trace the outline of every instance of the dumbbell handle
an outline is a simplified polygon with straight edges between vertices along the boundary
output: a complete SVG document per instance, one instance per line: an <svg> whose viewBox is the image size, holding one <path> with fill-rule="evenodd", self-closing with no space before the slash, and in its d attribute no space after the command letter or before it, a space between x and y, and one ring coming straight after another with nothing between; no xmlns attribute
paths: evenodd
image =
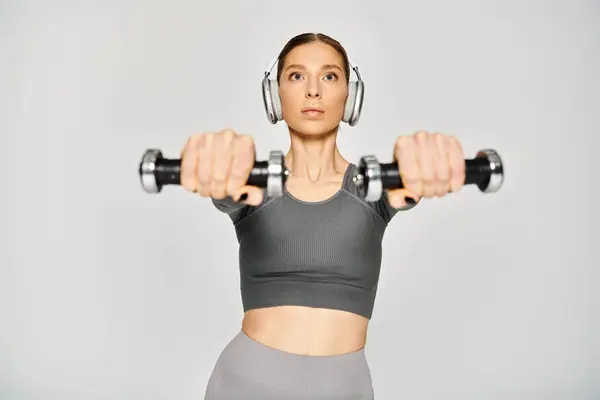
<svg viewBox="0 0 600 400"><path fill-rule="evenodd" d="M464 184L475 184L479 186L487 180L488 180L491 172L489 162L483 158L465 159L466 175ZM405 187L401 179L399 169L396 163L381 163L382 179L383 189L400 189Z"/></svg>
<svg viewBox="0 0 600 400"><path fill-rule="evenodd" d="M149 193L159 193L164 185L181 185L181 159L174 159L164 158L161 151L157 149L148 149L144 154L139 166L139 173L142 186L145 191ZM252 186L267 188L270 195L277 196L281 194L285 182L289 173L284 164L283 154L278 151L271 151L269 160L263 161L255 161L252 168L246 184Z"/></svg>
<svg viewBox="0 0 600 400"><path fill-rule="evenodd" d="M156 180L161 186L168 185L181 185L181 159L172 159L164 158L155 162L155 168L154 173ZM247 181L248 186L266 187L266 185L268 174L268 161L255 161Z"/></svg>
<svg viewBox="0 0 600 400"><path fill-rule="evenodd" d="M403 189L404 185L401 178L401 174L397 162L385 163L379 163L375 156L366 156L361 159L359 167L359 176L355 181L359 185L363 187L365 191L365 199L368 201L375 201L380 198L384 189ZM483 193L492 193L498 191L502 185L504 173L502 160L496 151L491 149L483 149L478 152L475 158L465 160L466 174L464 184L475 184Z"/></svg>

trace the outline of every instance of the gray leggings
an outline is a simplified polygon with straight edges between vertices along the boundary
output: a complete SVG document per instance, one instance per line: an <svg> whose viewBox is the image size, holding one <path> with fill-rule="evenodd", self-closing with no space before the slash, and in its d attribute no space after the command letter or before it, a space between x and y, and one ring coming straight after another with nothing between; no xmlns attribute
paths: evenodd
<svg viewBox="0 0 600 400"><path fill-rule="evenodd" d="M250 338L241 330L225 348L218 359L208 383L204 400L257 400L294 400L298 399L325 400L343 399L348 400L373 400L374 396L370 372L365 356L364 349L347 354L328 356L306 356L289 353L272 348Z"/></svg>

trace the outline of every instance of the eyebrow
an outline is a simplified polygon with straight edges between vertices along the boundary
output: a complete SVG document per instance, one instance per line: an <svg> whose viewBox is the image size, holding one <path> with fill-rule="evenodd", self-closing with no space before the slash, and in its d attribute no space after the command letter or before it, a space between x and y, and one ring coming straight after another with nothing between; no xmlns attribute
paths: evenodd
<svg viewBox="0 0 600 400"><path fill-rule="evenodd" d="M343 72L341 68L337 65L333 64L325 64L323 65L322 65L321 69L337 69L342 72ZM285 70L287 70L292 68L299 69L305 69L305 66L304 66L300 64L292 64L285 68Z"/></svg>

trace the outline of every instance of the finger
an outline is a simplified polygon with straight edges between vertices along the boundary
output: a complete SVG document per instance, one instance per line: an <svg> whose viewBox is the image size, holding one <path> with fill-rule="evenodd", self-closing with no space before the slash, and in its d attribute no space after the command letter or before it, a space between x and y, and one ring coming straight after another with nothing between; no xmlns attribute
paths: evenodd
<svg viewBox="0 0 600 400"><path fill-rule="evenodd" d="M237 190L233 193L232 197L239 202L250 205L256 206L260 205L263 201L264 197L264 189L259 187L247 185L242 186L237 188Z"/></svg>
<svg viewBox="0 0 600 400"><path fill-rule="evenodd" d="M234 138L235 134L232 130L228 129L221 132L215 136L212 148L212 154L213 164L211 174L211 197L215 199L224 199L227 195L227 181L229 174L232 157L231 144Z"/></svg>
<svg viewBox="0 0 600 400"><path fill-rule="evenodd" d="M211 149L215 134L211 133L207 134L204 134L198 142L195 153L196 154L197 162L196 178L197 182L197 192L204 197L211 197L211 184L210 186L212 171L212 163L213 165Z"/></svg>
<svg viewBox="0 0 600 400"><path fill-rule="evenodd" d="M444 135L438 133L434 135L435 149L435 157L434 162L436 179L435 190L435 195L439 197L446 195L450 188L450 176L451 172L447 155L449 149L449 145Z"/></svg>
<svg viewBox="0 0 600 400"><path fill-rule="evenodd" d="M200 139L200 134L189 137L181 152L181 164L180 181L182 186L186 189L193 192L197 191L197 185L196 172L197 160L195 152L195 149Z"/></svg>
<svg viewBox="0 0 600 400"><path fill-rule="evenodd" d="M396 209L408 208L413 206L417 204L419 200L419 197L406 189L396 189L394 190L386 190L387 195L389 204Z"/></svg>
<svg viewBox="0 0 600 400"><path fill-rule="evenodd" d="M435 175L434 159L435 151L435 140L432 135L425 132L418 132L415 136L417 154L422 183L422 197L433 197L435 194L435 184L436 186Z"/></svg>
<svg viewBox="0 0 600 400"><path fill-rule="evenodd" d="M466 176L466 168L463 150L459 141L453 137L449 137L447 143L448 149L447 153L451 172L450 183L450 189L452 192L456 192L460 190L464 184Z"/></svg>
<svg viewBox="0 0 600 400"><path fill-rule="evenodd" d="M253 138L249 135L239 135L234 140L232 144L232 160L227 187L227 193L232 197L237 195L240 187L246 185L255 161L255 150Z"/></svg>
<svg viewBox="0 0 600 400"><path fill-rule="evenodd" d="M416 144L413 137L409 136L401 136L396 140L394 152L394 158L397 163L400 176L404 188L420 197L422 193L422 187L421 176L416 151Z"/></svg>

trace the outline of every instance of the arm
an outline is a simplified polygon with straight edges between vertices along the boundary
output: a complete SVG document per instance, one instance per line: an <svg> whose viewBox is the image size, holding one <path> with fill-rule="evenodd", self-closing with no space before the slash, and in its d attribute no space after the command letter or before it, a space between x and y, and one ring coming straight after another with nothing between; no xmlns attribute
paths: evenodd
<svg viewBox="0 0 600 400"><path fill-rule="evenodd" d="M250 202L254 198L255 200L253 204L249 204L245 201L241 202L237 202L230 196L220 199L211 199L216 209L228 215L234 224L246 217L266 203L269 199L266 188L252 188L250 198L246 201ZM261 193L259 203L256 199L259 192Z"/></svg>
<svg viewBox="0 0 600 400"><path fill-rule="evenodd" d="M230 195L222 199L216 199L212 198L211 200L215 208L221 212L227 214L234 223L238 222L242 218L247 214L248 209L250 206L246 204L239 202L234 201Z"/></svg>
<svg viewBox="0 0 600 400"><path fill-rule="evenodd" d="M396 214L401 211L407 211L415 207L418 203L413 204L409 204L401 208L395 208L390 204L389 199L389 192L386 190L384 190L381 198L377 201L373 203L373 207L384 220L389 223Z"/></svg>
<svg viewBox="0 0 600 400"><path fill-rule="evenodd" d="M247 215L254 207L249 203L257 203L260 188L248 186L244 188L247 178L254 164L255 154L253 138L251 136L238 134L229 128L218 132L211 132L193 135L187 141L182 151L180 181L182 186L191 192L200 193L202 197L210 197L215 208L229 216L234 223ZM249 197L249 201L237 202L230 196L225 196L225 193L236 192L244 189ZM217 195L223 198L214 198L215 193ZM226 156L221 155L225 150Z"/></svg>

